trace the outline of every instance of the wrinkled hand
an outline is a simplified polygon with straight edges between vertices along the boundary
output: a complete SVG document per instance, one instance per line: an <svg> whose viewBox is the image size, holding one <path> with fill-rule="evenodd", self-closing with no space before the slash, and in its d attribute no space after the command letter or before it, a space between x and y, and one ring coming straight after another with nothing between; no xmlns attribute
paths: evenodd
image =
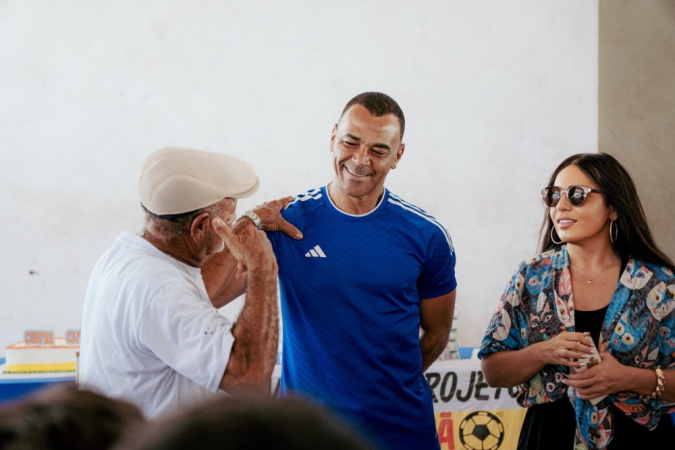
<svg viewBox="0 0 675 450"><path fill-rule="evenodd" d="M625 390L622 386L622 370L625 366L620 363L609 353L601 353L602 362L596 366L577 374L570 374L567 380L564 380L565 384L576 389L578 397L584 400L587 400Z"/></svg>
<svg viewBox="0 0 675 450"><path fill-rule="evenodd" d="M280 211L296 197L290 196L264 203L253 209L253 211L261 219L262 225L262 229L266 231L280 231L295 239L302 239L303 235L297 228L289 223L281 216Z"/></svg>
<svg viewBox="0 0 675 450"><path fill-rule="evenodd" d="M235 235L222 219L216 217L212 222L214 229L223 240L226 246L232 255L237 261L238 266L237 277L242 277L249 269L273 270L277 270L276 259L271 244L266 235L263 231L259 231L252 227L245 228Z"/></svg>
<svg viewBox="0 0 675 450"><path fill-rule="evenodd" d="M572 332L563 332L555 337L546 341L542 342L545 361L549 364L560 365L576 368L580 366L577 360L587 354L591 354L591 339L586 333Z"/></svg>

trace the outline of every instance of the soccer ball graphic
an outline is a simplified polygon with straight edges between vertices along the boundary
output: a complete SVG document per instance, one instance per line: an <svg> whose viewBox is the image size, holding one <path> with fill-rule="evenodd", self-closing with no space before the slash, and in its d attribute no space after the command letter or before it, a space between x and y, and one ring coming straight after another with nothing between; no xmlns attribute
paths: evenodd
<svg viewBox="0 0 675 450"><path fill-rule="evenodd" d="M486 411L479 411L470 414L463 419L459 427L459 436L462 444L466 450L497 450L503 441L504 437L504 427L498 417Z"/></svg>

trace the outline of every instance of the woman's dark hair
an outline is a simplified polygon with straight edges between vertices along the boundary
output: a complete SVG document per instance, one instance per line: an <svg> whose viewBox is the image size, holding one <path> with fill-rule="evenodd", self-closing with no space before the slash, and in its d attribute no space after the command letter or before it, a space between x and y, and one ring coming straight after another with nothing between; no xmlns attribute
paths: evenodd
<svg viewBox="0 0 675 450"><path fill-rule="evenodd" d="M605 202L608 207L613 207L617 214L615 225L618 229L618 237L612 245L619 256L625 261L629 257L635 257L645 261L667 267L675 272L675 265L655 244L642 206L632 179L624 167L611 155L604 153L585 153L571 156L566 159L554 170L549 179L547 186L552 186L559 173L565 168L571 165L577 166L601 190L605 191ZM555 244L551 238L553 223L549 215L549 208L546 207L544 218L540 232L540 252L560 248L562 244Z"/></svg>

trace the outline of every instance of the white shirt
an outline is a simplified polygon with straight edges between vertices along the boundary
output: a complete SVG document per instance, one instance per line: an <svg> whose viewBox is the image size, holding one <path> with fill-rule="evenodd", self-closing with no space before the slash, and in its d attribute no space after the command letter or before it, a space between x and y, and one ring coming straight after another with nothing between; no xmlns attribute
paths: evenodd
<svg viewBox="0 0 675 450"><path fill-rule="evenodd" d="M82 386L112 397L121 398L136 404L147 417L184 408L213 395L218 389L228 361L234 339L231 333L231 323L214 308L209 299L199 269L182 263L159 250L141 237L125 232L118 237L112 247L100 258L91 275L84 303L79 370L79 379Z"/></svg>

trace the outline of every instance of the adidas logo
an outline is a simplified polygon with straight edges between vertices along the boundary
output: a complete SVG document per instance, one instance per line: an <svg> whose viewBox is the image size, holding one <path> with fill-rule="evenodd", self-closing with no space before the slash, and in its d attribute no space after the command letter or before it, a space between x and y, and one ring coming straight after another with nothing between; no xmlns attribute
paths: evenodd
<svg viewBox="0 0 675 450"><path fill-rule="evenodd" d="M322 250L319 245L317 245L312 249L310 249L306 254L305 252L305 257L315 257L326 258L325 254Z"/></svg>

